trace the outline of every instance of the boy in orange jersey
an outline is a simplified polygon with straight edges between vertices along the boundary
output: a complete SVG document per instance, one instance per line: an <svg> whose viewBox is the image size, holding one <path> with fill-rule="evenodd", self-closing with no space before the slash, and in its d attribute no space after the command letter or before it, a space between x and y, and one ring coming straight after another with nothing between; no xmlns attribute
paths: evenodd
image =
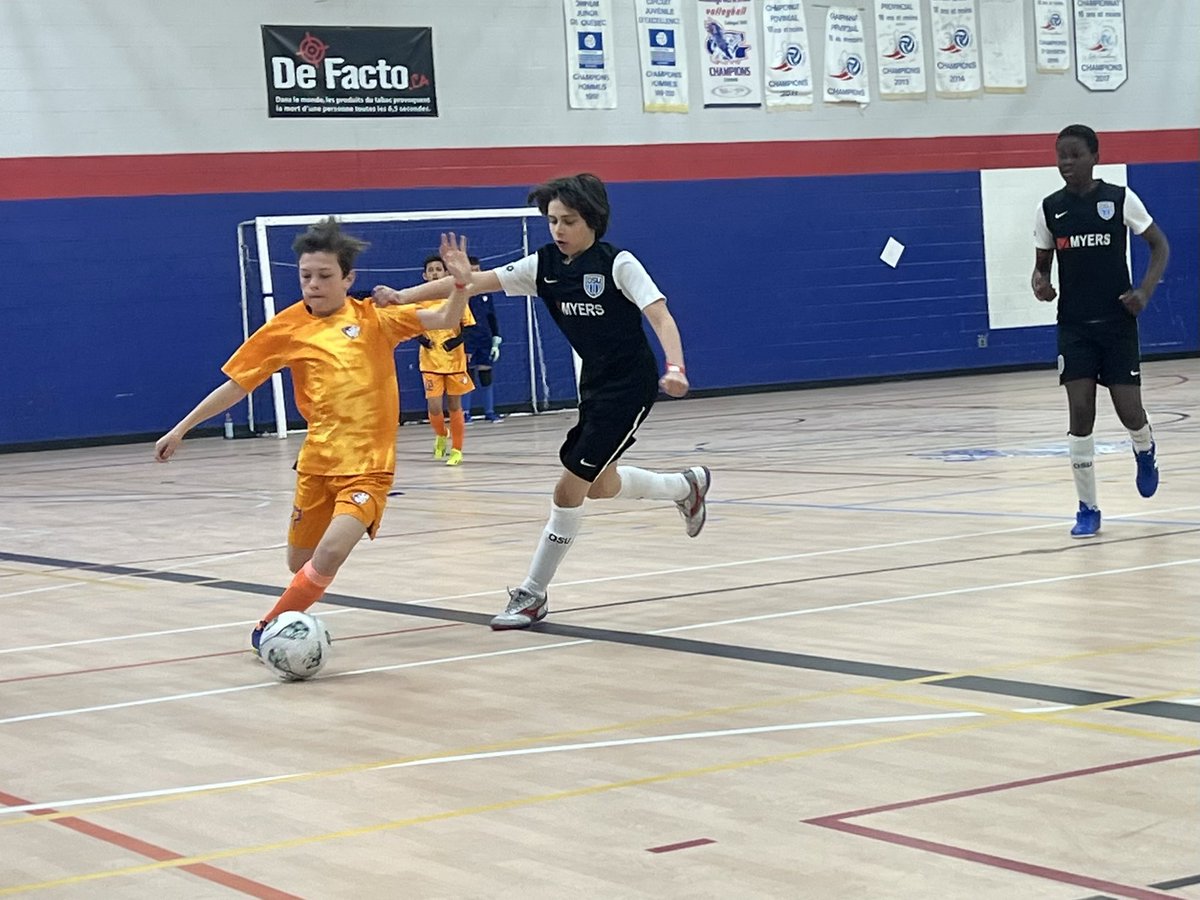
<svg viewBox="0 0 1200 900"><path fill-rule="evenodd" d="M464 311L460 322L448 329L428 330L418 338L421 348L419 352L419 367L424 387L430 424L435 434L434 458L445 458L448 466L459 466L463 459L465 424L462 396L474 390L474 384L468 374L463 329L474 325L475 321L468 306ZM423 279L427 282L436 281L446 275L446 268L441 257L435 254L424 260ZM443 411L443 396L449 419L449 436L447 432L446 415ZM422 307L442 302L438 300L425 302Z"/></svg>
<svg viewBox="0 0 1200 900"><path fill-rule="evenodd" d="M423 310L411 305L387 309L346 296L355 278L353 262L368 244L343 232L335 219L329 217L298 236L294 243L303 299L276 315L248 338L221 369L228 378L155 444L156 461L169 461L190 429L235 405L282 367L291 368L296 404L309 426L296 463L297 483L288 537L287 565L294 577L280 599L252 631L251 643L256 652L264 624L286 610L304 611L317 602L364 533L374 539L393 482L399 399L393 352L396 345L427 330L453 327L461 318L469 297L463 289L470 275L465 238L442 234L441 254L458 281L445 303Z"/></svg>

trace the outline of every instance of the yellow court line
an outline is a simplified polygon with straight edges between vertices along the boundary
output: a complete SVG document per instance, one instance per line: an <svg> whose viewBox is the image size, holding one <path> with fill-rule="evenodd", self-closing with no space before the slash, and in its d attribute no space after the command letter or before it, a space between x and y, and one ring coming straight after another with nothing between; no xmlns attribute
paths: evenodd
<svg viewBox="0 0 1200 900"><path fill-rule="evenodd" d="M992 727L998 723L993 719L985 717L982 721L917 732L729 762L615 782L474 806L263 844L238 847L118 869L110 869L46 881L0 888L0 896L127 876L306 846L330 841L381 833L433 822L514 809L563 800L595 795L623 789L751 768L837 752L842 752ZM1172 693L1146 697L1128 698L1071 708L1072 713L1097 709L1107 709L1180 695ZM1010 724L1015 720L1005 719L999 724ZM1058 714L1049 712L1038 715L1046 717Z"/></svg>
<svg viewBox="0 0 1200 900"><path fill-rule="evenodd" d="M247 784L188 791L151 797L85 806L45 815L28 814L16 817L0 819L0 829L13 826L207 797L294 782L303 782L373 771L415 762L515 749L634 729L666 725L699 719L833 698L856 696L881 696L901 685L934 684L938 681L1098 656L1109 656L1194 642L1197 637L1183 637L1154 642L1142 642L1053 657L1041 657L1021 662L882 684L875 684L795 695L666 716L653 717L456 749L430 754L420 754L267 778ZM967 709L962 704L950 708ZM1000 710L997 715L1011 711Z"/></svg>
<svg viewBox="0 0 1200 900"><path fill-rule="evenodd" d="M896 691L882 690L878 696L916 704L969 712L1006 719L1039 722L1064 727L1097 731L1122 736L1200 747L1200 739L1131 727L1081 721L1069 717L1083 711L1100 708L1096 706L1076 706L1061 710L1050 710L1046 712L1024 712L970 703L960 703L948 698L924 697ZM1200 694L1200 689L1161 694L1148 700L1159 700Z"/></svg>

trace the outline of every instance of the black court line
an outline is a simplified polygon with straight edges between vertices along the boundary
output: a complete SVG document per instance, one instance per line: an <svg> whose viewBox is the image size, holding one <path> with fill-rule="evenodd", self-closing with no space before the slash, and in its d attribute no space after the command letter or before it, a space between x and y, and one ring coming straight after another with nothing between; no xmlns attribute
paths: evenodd
<svg viewBox="0 0 1200 900"><path fill-rule="evenodd" d="M752 647L543 621L536 626L536 633L711 657L897 682L937 678L931 685L1073 706L1115 703L1132 699L1125 695L1030 682L971 675L946 678L946 672L781 651ZM275 586L172 572L161 572L113 564L94 564L22 554L0 552L0 560L72 570L124 576L274 597L281 591ZM348 595L326 593L321 601L332 605L488 626L493 615ZM1108 711L1200 723L1200 706L1162 701L1149 701L1117 706Z"/></svg>
<svg viewBox="0 0 1200 900"><path fill-rule="evenodd" d="M1194 875L1151 884L1146 887L1163 890L1172 890L1183 887L1200 884L1200 875ZM1120 900L1109 895L1094 895L1084 898L1080 900Z"/></svg>

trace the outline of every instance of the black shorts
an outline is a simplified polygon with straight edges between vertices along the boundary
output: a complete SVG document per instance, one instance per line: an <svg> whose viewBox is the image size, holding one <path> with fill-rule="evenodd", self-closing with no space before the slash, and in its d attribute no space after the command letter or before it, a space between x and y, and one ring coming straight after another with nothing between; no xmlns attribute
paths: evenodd
<svg viewBox="0 0 1200 900"><path fill-rule="evenodd" d="M1136 318L1125 320L1059 324L1057 331L1059 384L1078 379L1093 379L1102 385L1140 385L1140 345Z"/></svg>
<svg viewBox="0 0 1200 900"><path fill-rule="evenodd" d="M616 461L637 439L633 436L648 414L657 395L657 391L629 390L614 394L600 394L581 401L578 422L568 432L559 453L563 467L588 482L593 482L605 468Z"/></svg>

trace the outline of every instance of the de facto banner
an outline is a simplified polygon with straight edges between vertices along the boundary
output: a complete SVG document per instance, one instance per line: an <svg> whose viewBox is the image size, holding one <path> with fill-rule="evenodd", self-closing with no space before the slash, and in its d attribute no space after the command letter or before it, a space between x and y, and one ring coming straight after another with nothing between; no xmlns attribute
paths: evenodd
<svg viewBox="0 0 1200 900"><path fill-rule="evenodd" d="M269 117L392 117L437 116L431 28L401 27L359 27L262 25L262 32L267 83Z"/></svg>

